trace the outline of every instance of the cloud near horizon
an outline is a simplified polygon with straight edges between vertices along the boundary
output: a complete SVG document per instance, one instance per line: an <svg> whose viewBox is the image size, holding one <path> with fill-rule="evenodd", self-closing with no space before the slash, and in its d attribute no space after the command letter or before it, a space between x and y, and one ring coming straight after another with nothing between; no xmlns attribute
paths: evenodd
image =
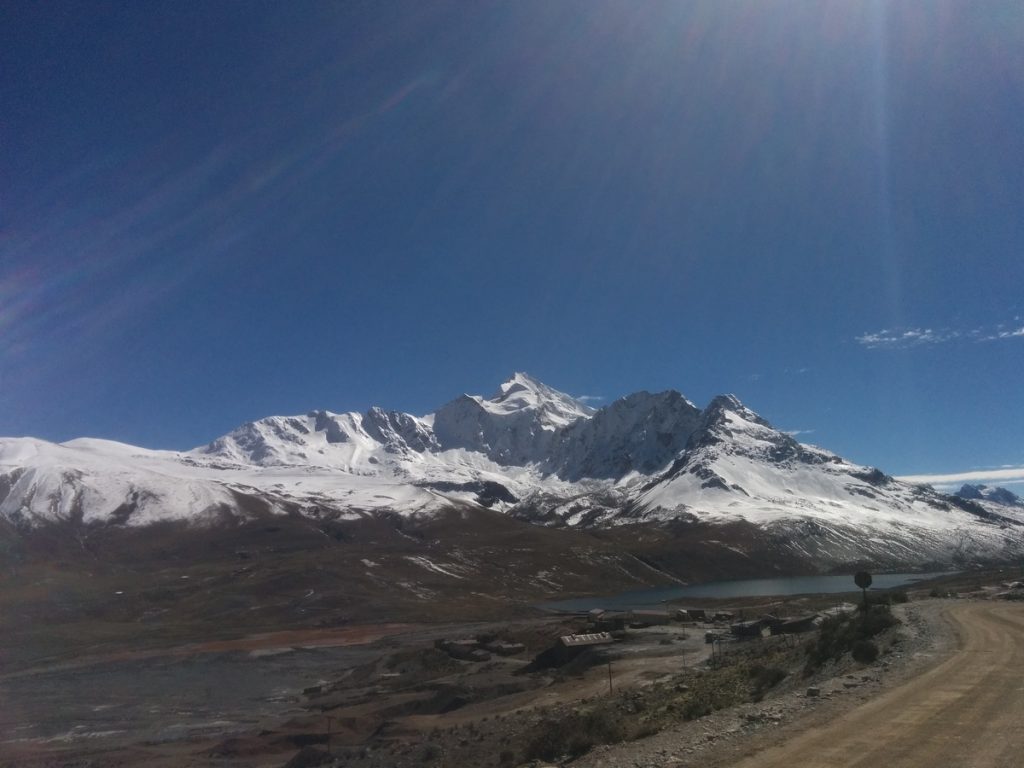
<svg viewBox="0 0 1024 768"><path fill-rule="evenodd" d="M897 476L896 480L918 484L926 484L938 486L953 486L965 483L1024 484L1024 466L1009 466L993 469L973 470L957 473Z"/></svg>

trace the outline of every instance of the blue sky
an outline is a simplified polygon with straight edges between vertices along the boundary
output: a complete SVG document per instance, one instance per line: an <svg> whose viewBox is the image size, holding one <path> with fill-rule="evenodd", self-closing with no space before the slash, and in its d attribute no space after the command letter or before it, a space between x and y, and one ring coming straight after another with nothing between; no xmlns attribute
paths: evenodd
<svg viewBox="0 0 1024 768"><path fill-rule="evenodd" d="M264 415L382 406L424 414L462 391L489 393L514 370L525 370L563 391L610 400L634 390L676 388L699 404L727 391L800 438L901 475L1024 466L1024 7L1018 2L645 3L524 1L511 3L12 2L0 7L0 433L63 440L87 434L155 447L188 448Z"/></svg>

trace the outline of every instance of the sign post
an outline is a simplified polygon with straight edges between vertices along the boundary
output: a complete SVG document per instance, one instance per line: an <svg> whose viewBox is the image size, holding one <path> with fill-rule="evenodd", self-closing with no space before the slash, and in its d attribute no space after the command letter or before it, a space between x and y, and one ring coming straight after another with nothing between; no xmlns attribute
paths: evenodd
<svg viewBox="0 0 1024 768"><path fill-rule="evenodd" d="M868 603L866 595L866 589L872 585L872 577L870 573L866 571L860 571L855 574L854 578L856 585L862 589L863 597L863 609L866 617L866 615L868 608Z"/></svg>

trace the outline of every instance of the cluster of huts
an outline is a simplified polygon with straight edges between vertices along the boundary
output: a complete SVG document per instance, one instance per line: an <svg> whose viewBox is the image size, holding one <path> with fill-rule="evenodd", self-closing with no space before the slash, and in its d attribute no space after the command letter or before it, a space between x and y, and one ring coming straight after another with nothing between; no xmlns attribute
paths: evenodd
<svg viewBox="0 0 1024 768"><path fill-rule="evenodd" d="M849 615L856 610L856 606L846 603L815 613L810 613L792 617L778 617L769 614L753 620L730 623L729 633L736 638L762 637L767 631L770 635L800 634L814 630L827 618L834 616L842 616Z"/></svg>
<svg viewBox="0 0 1024 768"><path fill-rule="evenodd" d="M610 645L627 629L635 629L674 623L716 625L705 633L705 642L713 643L726 639L740 640L772 635L798 634L814 630L827 616L848 614L857 609L851 604L844 604L821 612L783 618L769 615L750 620L737 620L733 612L698 608L675 609L591 610L588 614L589 631L575 634L560 636L554 645L539 655L532 664L536 666L547 666L563 664L589 649ZM477 638L447 639L435 640L435 647L456 659L477 662L489 661L493 655L512 656L522 653L526 650L522 643L493 639ZM721 631L722 625L727 625L728 632Z"/></svg>
<svg viewBox="0 0 1024 768"><path fill-rule="evenodd" d="M733 617L732 613L724 611L707 611L703 609L677 609L673 610L641 609L618 611L610 611L598 608L590 611L588 615L589 623L600 631L614 631L629 628L639 628L669 624L675 622L683 623L698 622L717 622L730 621Z"/></svg>
<svg viewBox="0 0 1024 768"><path fill-rule="evenodd" d="M615 631L630 628L639 628L676 623L700 623L713 622L718 623L731 621L734 617L731 612L700 609L676 609L672 610L642 609L611 611L598 608L588 612L588 622L599 631Z"/></svg>
<svg viewBox="0 0 1024 768"><path fill-rule="evenodd" d="M651 609L619 611L591 610L588 615L589 624L598 632L614 632L628 628L640 628L676 622L680 623L728 625L728 634L736 638L750 638L763 636L766 632L772 635L797 634L814 630L828 615L847 614L855 610L855 606L845 604L821 612L783 618L767 615L751 620L737 620L733 613L728 611L697 608L666 610ZM718 633L710 632L706 634L707 642L712 642L722 636Z"/></svg>

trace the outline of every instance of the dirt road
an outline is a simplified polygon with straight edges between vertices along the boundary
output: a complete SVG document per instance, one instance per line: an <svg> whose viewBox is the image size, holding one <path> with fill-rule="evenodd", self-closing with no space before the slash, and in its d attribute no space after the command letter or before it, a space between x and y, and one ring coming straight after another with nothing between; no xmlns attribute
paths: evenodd
<svg viewBox="0 0 1024 768"><path fill-rule="evenodd" d="M952 605L948 613L960 639L960 649L944 662L902 686L889 691L836 719L833 723L803 733L778 746L770 747L736 764L736 768L925 768L1018 768L1024 759L1024 645L1024 604L978 602Z"/></svg>

